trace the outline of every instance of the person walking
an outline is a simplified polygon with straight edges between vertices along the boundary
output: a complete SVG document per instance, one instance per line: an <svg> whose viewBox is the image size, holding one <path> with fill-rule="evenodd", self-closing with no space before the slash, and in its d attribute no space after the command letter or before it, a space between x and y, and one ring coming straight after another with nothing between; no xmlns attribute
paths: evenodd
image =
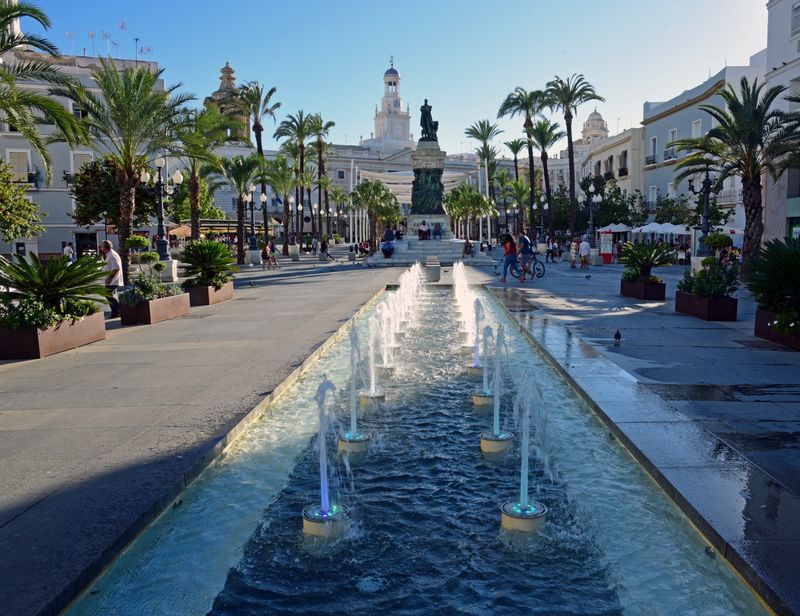
<svg viewBox="0 0 800 616"><path fill-rule="evenodd" d="M569 245L570 265L571 269L575 269L578 256L578 251L579 247L578 245L577 238L572 238L572 239Z"/></svg>
<svg viewBox="0 0 800 616"><path fill-rule="evenodd" d="M75 255L73 247L71 242L67 242L62 251L62 254L68 258L69 263L75 263Z"/></svg>
<svg viewBox="0 0 800 616"><path fill-rule="evenodd" d="M579 254L581 262L581 269L589 269L589 259L591 252L591 247L586 237L584 237L579 247Z"/></svg>
<svg viewBox="0 0 800 616"><path fill-rule="evenodd" d="M272 269L270 259L268 244L265 244L261 252L261 260L262 270L267 269Z"/></svg>
<svg viewBox="0 0 800 616"><path fill-rule="evenodd" d="M507 234L504 239L503 243L504 257L503 274L500 282L505 284L507 280L507 275L508 269L514 265L517 261L517 252L515 243L511 235Z"/></svg>
<svg viewBox="0 0 800 616"><path fill-rule="evenodd" d="M311 245L312 249L312 253L315 257L318 253L318 240L315 234L312 239Z"/></svg>
<svg viewBox="0 0 800 616"><path fill-rule="evenodd" d="M120 255L113 248L113 243L109 240L104 240L101 245L100 252L105 262L105 269L108 273L105 278L104 283L109 292L109 306L111 310L110 318L115 318L119 317L119 307L118 294L119 288L123 286L122 265Z"/></svg>
<svg viewBox="0 0 800 616"><path fill-rule="evenodd" d="M530 265L533 258L533 251L531 241L524 231L518 231L518 261L522 270L522 273L519 279L521 283L525 282L526 278L525 274L530 275L531 279L535 281L535 273L530 269Z"/></svg>
<svg viewBox="0 0 800 616"><path fill-rule="evenodd" d="M269 269L280 269L280 266L278 262L278 252L276 244L274 240L275 239L271 239L269 245Z"/></svg>

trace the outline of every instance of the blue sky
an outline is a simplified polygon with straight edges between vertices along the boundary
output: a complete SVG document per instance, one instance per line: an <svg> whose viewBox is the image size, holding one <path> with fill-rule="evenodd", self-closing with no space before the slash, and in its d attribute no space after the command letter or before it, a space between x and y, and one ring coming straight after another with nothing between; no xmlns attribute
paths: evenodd
<svg viewBox="0 0 800 616"><path fill-rule="evenodd" d="M181 82L201 100L218 86L219 69L229 60L240 81L255 80L276 88L281 115L303 109L337 122L331 134L336 143L357 143L359 136L369 137L375 105L382 95L382 76L392 53L401 76L400 92L412 107L412 132L419 134L419 107L427 97L440 124L439 137L442 147L450 152L470 150L475 145L463 136L464 127L481 118L494 119L502 98L518 84L529 89L541 88L554 75L584 74L607 101L597 105L613 133L639 123L644 100L665 100L697 84L726 65L746 64L750 55L766 46L767 9L765 0L607 0L603 2L584 0L425 1L379 2L360 0L279 2L260 0L174 0L170 2L108 0L38 1L54 23L48 35L65 53L91 53L90 31L95 31L95 53L106 55L102 31L120 46L111 53L133 58L134 38L153 51L144 56L163 65L168 83ZM519 136L520 122L501 119L502 141ZM587 106L578 110L577 129L592 109Z"/></svg>

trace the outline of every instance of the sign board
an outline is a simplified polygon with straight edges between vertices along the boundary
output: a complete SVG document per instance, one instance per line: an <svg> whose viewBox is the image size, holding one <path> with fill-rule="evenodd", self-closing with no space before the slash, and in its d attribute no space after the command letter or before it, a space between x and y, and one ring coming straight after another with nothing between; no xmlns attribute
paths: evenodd
<svg viewBox="0 0 800 616"><path fill-rule="evenodd" d="M600 252L604 264L610 264L612 261L612 256L613 232L600 232Z"/></svg>

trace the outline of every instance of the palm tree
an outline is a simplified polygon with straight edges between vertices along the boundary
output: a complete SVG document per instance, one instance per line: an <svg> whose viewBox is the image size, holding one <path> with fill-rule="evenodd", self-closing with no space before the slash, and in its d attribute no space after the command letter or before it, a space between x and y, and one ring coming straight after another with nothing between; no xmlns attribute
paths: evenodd
<svg viewBox="0 0 800 616"><path fill-rule="evenodd" d="M318 202L321 212L324 205L327 212L327 190L325 193L325 199L323 199L323 186L322 179L325 175L324 161L327 148L326 140L330 131L336 124L332 121L325 121L320 113L315 113L310 118L310 133L315 139L315 150L317 155L318 189Z"/></svg>
<svg viewBox="0 0 800 616"><path fill-rule="evenodd" d="M315 170L312 166L308 166L299 176L300 189L302 198L304 188L306 190L308 207L308 212L311 222L311 233L313 237L316 233L316 222L311 197L312 190L315 183ZM302 230L303 218L302 211L298 209L298 234L302 240Z"/></svg>
<svg viewBox="0 0 800 616"><path fill-rule="evenodd" d="M565 136L565 132L561 131L558 124L546 119L540 119L531 128L528 134L529 139L534 147L540 151L545 188L546 202L550 204L549 229L551 237L554 233L554 225L555 221L552 203L552 196L549 173L548 172L548 155L547 150L551 148L561 139Z"/></svg>
<svg viewBox="0 0 800 616"><path fill-rule="evenodd" d="M104 152L116 167L116 180L120 188L119 207L119 243L124 279L128 284L129 254L126 242L131 233L135 212L135 194L143 172L148 165L148 158L159 151L168 150L173 144L176 125L185 114L184 105L195 98L189 94L175 94L181 83L164 90L158 88L164 69L153 71L145 67L126 68L120 72L111 60L101 58L99 67L92 69L92 80L98 92L89 90L79 83L52 89L55 95L65 97L80 106L86 113L83 122L94 142L95 148ZM68 136L58 135L66 141Z"/></svg>
<svg viewBox="0 0 800 616"><path fill-rule="evenodd" d="M301 110L294 115L290 114L287 118L280 123L274 134L274 139L285 139L284 146L289 142L294 143L290 147L292 151L292 158L295 163L296 172L299 177L305 170L305 153L306 143L311 135L311 118ZM298 193L298 204L302 203L302 195Z"/></svg>
<svg viewBox="0 0 800 616"><path fill-rule="evenodd" d="M285 156L279 155L276 159L267 162L265 166L265 179L273 188L277 194L282 195L283 199L283 243L282 252L283 256L289 256L289 250L288 244L290 220L289 197L292 190L296 184L296 178L294 169Z"/></svg>
<svg viewBox="0 0 800 616"><path fill-rule="evenodd" d="M62 74L55 65L42 58L11 63L0 62L0 121L12 125L31 145L42 160L48 181L52 173L51 158L39 129L42 123L55 125L63 140L72 145L86 141L88 136L83 125L53 97L23 88L26 82L40 81L62 88L69 87L74 81ZM45 13L36 6L23 0L19 2L0 1L0 57L13 57L12 52L18 49L29 51L36 50L50 56L59 56L58 49L47 39L34 34L12 33L12 22L25 16L35 21L45 29L50 29L51 22Z"/></svg>
<svg viewBox="0 0 800 616"><path fill-rule="evenodd" d="M504 169L499 169L494 175L494 180L499 188L499 195L498 199L502 198L504 201L504 206L506 206L506 194L508 186L512 181L508 170ZM508 229L508 216L507 207L504 207L505 215L505 225Z"/></svg>
<svg viewBox="0 0 800 616"><path fill-rule="evenodd" d="M795 114L788 114L770 107L787 88L775 85L762 93L764 85L755 80L751 83L743 76L738 93L730 83L720 94L725 104L725 108L701 104L700 109L711 115L717 124L704 137L681 139L667 145L691 152L675 166L677 176L675 184L688 177L705 174L706 170L716 175L715 184L720 187L726 178L738 176L741 180L745 215L745 228L742 259L747 262L758 254L763 231L762 176L768 171L776 180L792 162L791 157L781 165L781 159L800 150L800 118ZM790 96L787 100L797 103L800 97Z"/></svg>
<svg viewBox="0 0 800 616"><path fill-rule="evenodd" d="M530 186L521 179L517 179L509 184L507 188L507 196L520 211L521 218L524 218L524 205L530 202L531 190ZM532 208L530 212L529 227L533 219ZM520 218L517 218L517 223L519 227Z"/></svg>
<svg viewBox="0 0 800 616"><path fill-rule="evenodd" d="M276 87L271 87L265 94L264 87L257 81L251 81L241 86L232 102L232 107L247 114L252 122L252 129L255 136L258 155L264 158L262 135L264 129L262 122L267 118L271 118L276 122L275 112L282 106L280 102L272 103L272 98L276 92ZM268 219L267 207L263 208L265 243L267 239ZM266 185L262 178L261 183L261 194L266 194Z"/></svg>
<svg viewBox="0 0 800 616"><path fill-rule="evenodd" d="M201 111L188 113L178 127L176 131L177 144L173 151L186 160L188 173L188 189L191 223L191 240L198 240L200 236L200 180L204 166L219 167L219 160L214 151L219 146L223 144L227 138L228 130L237 126L237 122L234 118L220 114L216 108L212 106Z"/></svg>
<svg viewBox="0 0 800 616"><path fill-rule="evenodd" d="M375 251L377 247L377 223L391 224L402 219L402 211L394 194L381 182L377 180L362 180L354 190L352 194L353 206L357 208L363 208L368 211L370 228L370 242L371 251Z"/></svg>
<svg viewBox="0 0 800 616"><path fill-rule="evenodd" d="M336 206L337 234L341 235L341 229L342 217L344 206L349 200L349 194L339 187L337 186L333 186L330 191L330 198Z"/></svg>
<svg viewBox="0 0 800 616"><path fill-rule="evenodd" d="M510 141L504 142L504 144L509 150L512 154L513 158L515 174L515 179L519 179L518 157L519 153L526 147L526 141L522 139L518 138Z"/></svg>
<svg viewBox="0 0 800 616"><path fill-rule="evenodd" d="M332 186L332 181L330 177L326 175L324 175L319 178L319 187L321 188L324 198L324 202L320 202L320 230L322 227L323 216L326 220L325 229L325 234L329 236L331 235L331 214L329 210L329 192Z"/></svg>
<svg viewBox="0 0 800 616"><path fill-rule="evenodd" d="M239 155L229 158L224 158L220 160L219 172L227 181L237 196L237 264L245 264L244 240L245 228L245 198L250 191L250 187L260 176L263 172L264 161L259 155L253 154L247 157Z"/></svg>
<svg viewBox="0 0 800 616"><path fill-rule="evenodd" d="M533 126L533 119L541 116L547 105L547 99L544 92L539 90L527 91L523 87L518 87L508 95L498 110L497 118L507 116L512 118L518 115L524 117L523 126L523 133L527 135L527 131ZM534 170L533 150L531 142L527 139L526 143L528 156L529 170ZM529 199L529 217L533 217L534 198L532 190Z"/></svg>
<svg viewBox="0 0 800 616"><path fill-rule="evenodd" d="M498 152L490 146L490 141L504 131L495 124L491 124L488 120L481 120L476 122L465 130L465 135L480 142L480 147L476 148L476 152L479 156L487 168L489 183L487 190L489 199L494 200L494 192L491 169L490 170L489 162L495 160ZM490 156L491 152L494 152L494 156Z"/></svg>
<svg viewBox="0 0 800 616"><path fill-rule="evenodd" d="M575 195L575 166L572 133L572 125L573 113L579 105L591 101L605 102L605 99L596 93L595 87L587 82L582 74L574 74L565 80L557 76L547 84L547 88L545 92L548 103L551 109L558 109L563 111L566 129L568 150L568 164L570 200L570 230L571 234L575 233L577 206Z"/></svg>

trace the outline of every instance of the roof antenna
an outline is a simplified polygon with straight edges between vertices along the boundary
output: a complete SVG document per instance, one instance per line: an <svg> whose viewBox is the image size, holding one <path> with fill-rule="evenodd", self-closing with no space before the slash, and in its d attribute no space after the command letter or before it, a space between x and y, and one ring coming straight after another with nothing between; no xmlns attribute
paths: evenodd
<svg viewBox="0 0 800 616"><path fill-rule="evenodd" d="M394 68L393 67L393 54L390 54L390 67Z"/></svg>

